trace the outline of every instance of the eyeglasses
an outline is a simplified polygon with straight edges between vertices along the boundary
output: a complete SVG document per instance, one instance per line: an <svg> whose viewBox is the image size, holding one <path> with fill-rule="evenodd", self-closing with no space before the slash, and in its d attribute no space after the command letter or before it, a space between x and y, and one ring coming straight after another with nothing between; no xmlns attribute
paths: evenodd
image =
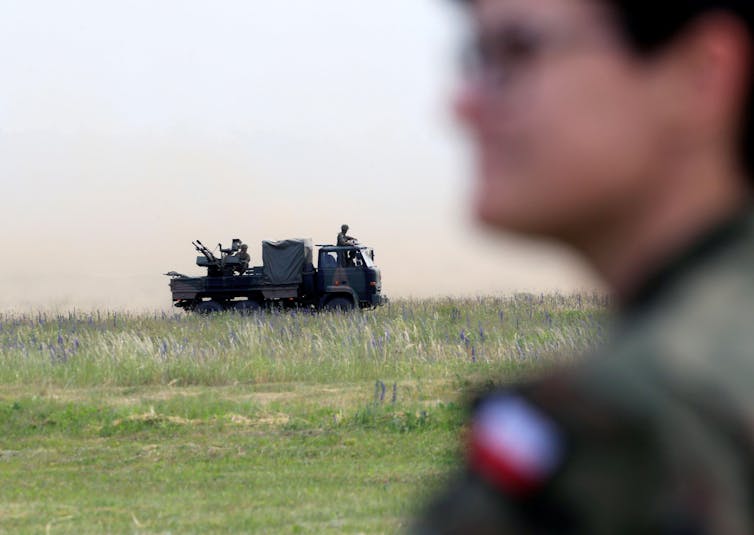
<svg viewBox="0 0 754 535"><path fill-rule="evenodd" d="M493 88L505 86L522 75L547 56L555 52L585 47L596 42L606 43L611 40L606 37L607 31L600 37L598 32L582 32L554 29L536 29L513 24L503 27L494 32L480 33L465 47L462 57L462 71L468 79L478 81Z"/></svg>

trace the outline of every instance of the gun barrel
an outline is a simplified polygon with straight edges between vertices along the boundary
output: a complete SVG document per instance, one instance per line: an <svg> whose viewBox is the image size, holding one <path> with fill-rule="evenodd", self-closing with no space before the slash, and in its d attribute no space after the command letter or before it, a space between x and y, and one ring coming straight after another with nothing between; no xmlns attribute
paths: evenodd
<svg viewBox="0 0 754 535"><path fill-rule="evenodd" d="M200 240L196 240L191 242L194 246L196 250L202 254L208 261L216 265L220 263L214 255Z"/></svg>

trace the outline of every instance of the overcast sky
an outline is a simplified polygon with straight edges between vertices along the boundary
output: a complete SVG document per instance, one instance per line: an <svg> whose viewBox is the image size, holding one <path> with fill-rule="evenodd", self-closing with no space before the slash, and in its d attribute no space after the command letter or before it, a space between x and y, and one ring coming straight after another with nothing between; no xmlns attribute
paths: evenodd
<svg viewBox="0 0 754 535"><path fill-rule="evenodd" d="M310 236L317 243L333 241L341 223L351 224L351 234L375 248L388 294L395 296L465 295L590 288L595 284L563 251L481 232L467 213L470 170L465 143L447 108L456 79L454 60L462 27L460 14L445 0L279 0L270 3L257 0L5 0L0 3L0 161L4 259L0 268L0 309L99 307L156 309L170 306L166 270L199 273L190 241L197 238L212 244L238 237L250 243L253 262L260 260L260 240Z"/></svg>

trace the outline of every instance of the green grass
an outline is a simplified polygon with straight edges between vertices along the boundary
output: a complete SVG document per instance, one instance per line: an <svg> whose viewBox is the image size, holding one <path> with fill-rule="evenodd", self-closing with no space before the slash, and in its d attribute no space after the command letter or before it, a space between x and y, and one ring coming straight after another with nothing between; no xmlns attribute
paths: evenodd
<svg viewBox="0 0 754 535"><path fill-rule="evenodd" d="M52 522L57 532L205 532L214 530L233 532L376 532L397 529L423 485L435 480L453 463L453 436L463 417L458 405L397 404L364 406L349 412L350 399L340 407L324 402L330 397L311 387L288 385L275 402L239 388L199 389L119 391L107 391L107 403L101 403L102 392L77 392L77 399L49 399L61 394L25 398L11 403L3 399L2 482L0 489L0 529L10 532L37 532Z"/></svg>
<svg viewBox="0 0 754 535"><path fill-rule="evenodd" d="M0 317L0 533L197 533L220 532L289 533L379 533L400 531L419 505L456 465L459 433L464 423L464 394L476 385L509 381L536 372L579 354L602 336L605 302L599 296L521 295L507 298L397 302L377 311L351 315L275 313L246 318L226 314L211 318L177 315L130 315L99 313L8 315Z"/></svg>

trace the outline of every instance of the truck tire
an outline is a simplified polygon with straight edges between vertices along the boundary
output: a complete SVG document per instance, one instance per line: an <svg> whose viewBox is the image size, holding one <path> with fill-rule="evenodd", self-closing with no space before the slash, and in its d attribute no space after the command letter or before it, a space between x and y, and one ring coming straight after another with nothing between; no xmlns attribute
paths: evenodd
<svg viewBox="0 0 754 535"><path fill-rule="evenodd" d="M353 301L347 298L343 297L332 297L325 305L325 310L329 311L346 312L351 311L354 307Z"/></svg>
<svg viewBox="0 0 754 535"><path fill-rule="evenodd" d="M243 300L235 303L233 309L237 314L247 316L257 312L261 311L261 305L257 301L251 300Z"/></svg>
<svg viewBox="0 0 754 535"><path fill-rule="evenodd" d="M207 301L203 301L197 305L194 309L195 312L200 315L209 315L217 312L221 312L223 309L222 305L216 301L212 300Z"/></svg>

